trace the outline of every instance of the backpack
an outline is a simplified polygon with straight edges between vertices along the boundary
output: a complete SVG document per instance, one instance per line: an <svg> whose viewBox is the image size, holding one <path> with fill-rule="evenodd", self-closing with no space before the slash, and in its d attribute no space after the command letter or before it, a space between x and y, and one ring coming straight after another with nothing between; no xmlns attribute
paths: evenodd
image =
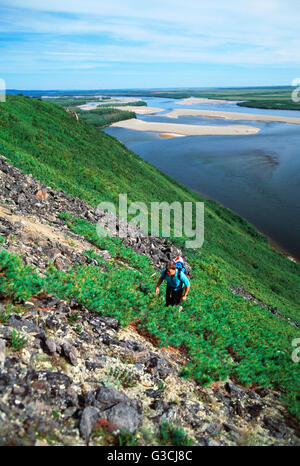
<svg viewBox="0 0 300 466"><path fill-rule="evenodd" d="M171 260L175 263L179 273L180 272L182 271L185 275L186 273L186 269L184 265L184 259L180 256L179 256L174 259Z"/></svg>
<svg viewBox="0 0 300 466"><path fill-rule="evenodd" d="M176 264L177 272L178 270L178 274L177 276L180 282L182 283L181 276L181 270L185 275L186 273L186 269L184 265L184 261L182 257L180 256L179 256L174 259L171 260ZM164 277L165 279L166 273L166 272L165 270Z"/></svg>

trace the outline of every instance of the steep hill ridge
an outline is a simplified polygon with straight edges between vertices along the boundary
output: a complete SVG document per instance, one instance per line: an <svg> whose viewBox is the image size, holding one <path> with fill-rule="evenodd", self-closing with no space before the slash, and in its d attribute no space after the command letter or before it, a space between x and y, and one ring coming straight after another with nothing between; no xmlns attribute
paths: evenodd
<svg viewBox="0 0 300 466"><path fill-rule="evenodd" d="M172 346L158 347L153 338L133 322L126 328L121 328L119 320L91 311L72 299L60 299L52 294L41 293L21 302L12 295L0 296L0 415L1 445L116 445L122 444L235 445L298 445L297 425L280 401L280 392L266 388L246 389L229 379L205 388L195 382L179 376L181 369L189 363L189 354ZM59 271L90 263L106 272L106 264L120 265L119 258L113 258L107 250L98 248L83 237L69 230L59 213L65 211L95 221L99 216L93 207L80 200L45 186L31 176L14 167L1 156L0 163L0 233L4 239L3 248L13 254L20 254L25 263L33 265L41 276L51 261ZM170 256L183 252L160 238L141 238L133 243L130 237L123 239L141 254L149 254L157 271ZM91 250L105 260L100 264L82 253ZM13 331L27 341L18 347L13 337ZM43 189L44 199L39 195Z"/></svg>

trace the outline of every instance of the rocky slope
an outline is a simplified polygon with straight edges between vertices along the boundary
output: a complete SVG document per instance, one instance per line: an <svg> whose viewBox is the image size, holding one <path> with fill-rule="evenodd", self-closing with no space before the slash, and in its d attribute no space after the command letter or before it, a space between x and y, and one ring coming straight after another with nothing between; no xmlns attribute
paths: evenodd
<svg viewBox="0 0 300 466"><path fill-rule="evenodd" d="M173 347L159 348L149 335L140 333L133 324L123 330L116 319L92 313L74 301L65 301L51 295L38 295L19 305L0 296L0 445L115 445L124 444L151 445L165 444L226 445L299 445L297 426L280 401L280 392L265 389L247 390L230 380L204 388L192 381L181 378L178 374L188 358ZM81 253L92 248L107 261L112 260L108 251L100 251L82 237L70 231L57 214L66 211L95 223L101 219L107 224L108 218L82 201L42 185L31 176L12 166L2 157L0 161L0 234L6 241L1 245L7 250L22 255L24 262L35 266L40 274L44 274L47 264L52 261L58 269L64 270L77 264L91 263L92 259ZM132 230L130 236L124 238L124 243L139 253L149 255L157 272L167 260L182 252L161 238L146 237L139 233L135 238ZM17 334L23 337L19 344L11 344ZM119 228L126 226L118 221ZM254 298L245 294L246 300Z"/></svg>

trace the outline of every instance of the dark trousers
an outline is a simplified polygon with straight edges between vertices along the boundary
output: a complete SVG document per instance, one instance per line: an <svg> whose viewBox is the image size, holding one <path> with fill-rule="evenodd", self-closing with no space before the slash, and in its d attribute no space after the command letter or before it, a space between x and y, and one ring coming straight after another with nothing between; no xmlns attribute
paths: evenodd
<svg viewBox="0 0 300 466"><path fill-rule="evenodd" d="M171 306L180 304L182 295L184 290L184 287L178 290L174 290L174 289L168 286L167 285L166 292L166 306L173 305Z"/></svg>

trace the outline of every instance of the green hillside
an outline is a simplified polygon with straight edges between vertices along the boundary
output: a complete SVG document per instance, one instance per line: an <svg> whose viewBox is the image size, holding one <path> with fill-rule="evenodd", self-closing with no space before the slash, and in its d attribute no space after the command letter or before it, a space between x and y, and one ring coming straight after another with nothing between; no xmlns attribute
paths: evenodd
<svg viewBox="0 0 300 466"><path fill-rule="evenodd" d="M230 375L246 385L272 385L281 388L287 397L291 411L296 413L298 366L291 360L292 340L300 334L287 320L277 317L261 307L232 294L228 285L240 285L266 304L275 308L284 316L299 321L300 297L300 267L269 247L267 239L242 218L215 202L207 200L189 190L144 161L116 140L82 120L78 122L61 108L53 104L21 96L8 96L6 104L0 104L0 151L10 162L48 185L82 199L95 206L102 201L112 201L117 206L119 193L128 193L128 202L137 201L145 202L149 207L152 201L182 202L201 201L205 203L205 240L201 250L184 250L185 255L192 267L193 277L191 291L182 313L164 309L162 298L152 297L154 282L150 277L151 266L125 249L122 254L136 264L136 269L126 271L125 285L107 296L101 285L101 279L93 281L93 269L81 270L76 276L51 271L43 283L23 265L4 254L0 255L0 270L9 270L9 274L0 280L0 293L19 295L19 277L27 276L28 292L19 296L26 299L34 280L34 290L45 288L60 295L73 296L92 310L99 310L95 296L98 292L102 312L116 316L126 325L131 320L135 320L162 344L184 347L188 352L193 363L182 374L191 375L202 383L223 379ZM105 247L114 251L117 246L121 251L121 243L98 238L92 224L65 216L68 226L100 247L105 240ZM119 285L123 275L111 269L111 282ZM142 280L144 284L140 289L127 285ZM180 247L186 238L175 240Z"/></svg>

